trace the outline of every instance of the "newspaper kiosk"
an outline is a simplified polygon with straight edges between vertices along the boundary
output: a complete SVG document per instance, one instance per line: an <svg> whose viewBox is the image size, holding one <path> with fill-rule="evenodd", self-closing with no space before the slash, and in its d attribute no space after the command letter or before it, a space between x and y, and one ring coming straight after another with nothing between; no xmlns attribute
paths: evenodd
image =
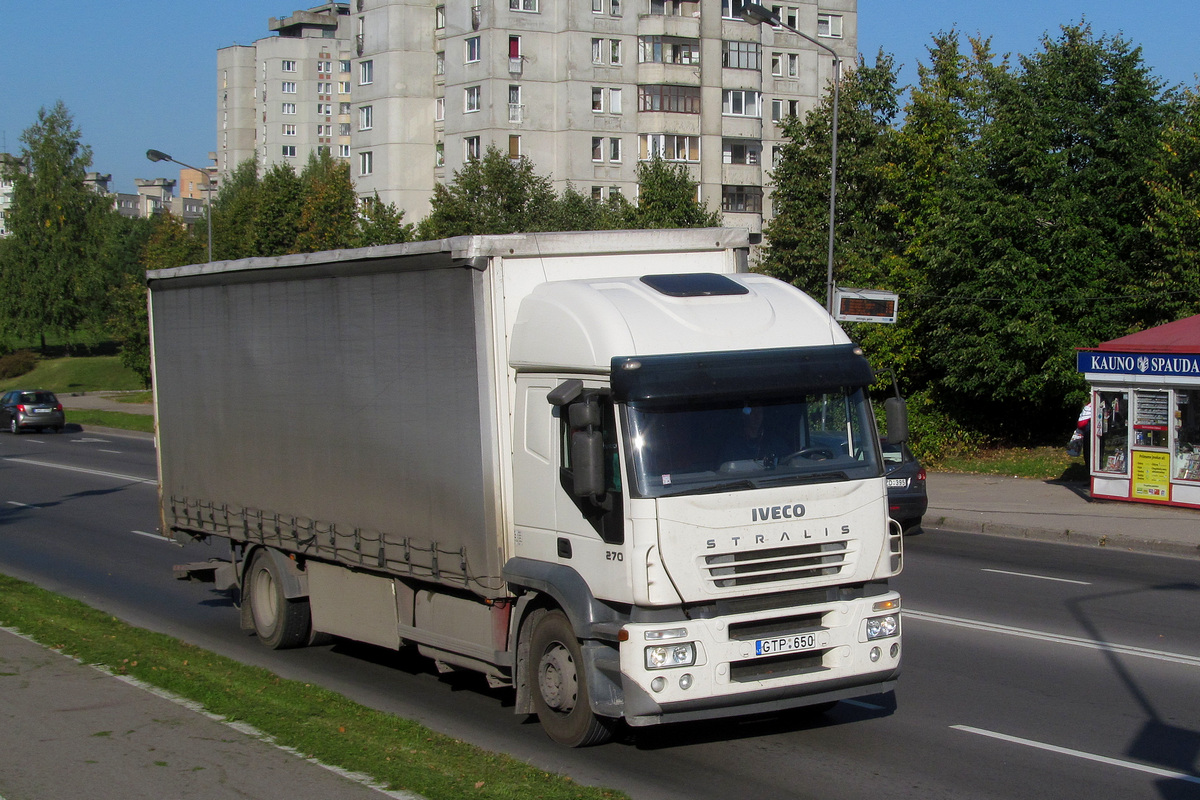
<svg viewBox="0 0 1200 800"><path fill-rule="evenodd" d="M1200 508L1200 314L1158 327L1105 342L1095 348L1078 351L1077 366L1092 388L1092 415L1090 437L1091 493L1094 497Z"/></svg>

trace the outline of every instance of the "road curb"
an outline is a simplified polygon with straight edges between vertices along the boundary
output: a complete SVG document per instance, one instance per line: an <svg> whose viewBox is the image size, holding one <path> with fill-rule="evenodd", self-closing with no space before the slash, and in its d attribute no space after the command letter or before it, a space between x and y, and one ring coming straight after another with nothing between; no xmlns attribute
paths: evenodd
<svg viewBox="0 0 1200 800"><path fill-rule="evenodd" d="M1196 545L1128 535L1096 534L1077 530L1040 528L957 517L931 515L926 517L923 527L992 536L1115 549L1151 554L1196 559L1200 559L1200 545Z"/></svg>

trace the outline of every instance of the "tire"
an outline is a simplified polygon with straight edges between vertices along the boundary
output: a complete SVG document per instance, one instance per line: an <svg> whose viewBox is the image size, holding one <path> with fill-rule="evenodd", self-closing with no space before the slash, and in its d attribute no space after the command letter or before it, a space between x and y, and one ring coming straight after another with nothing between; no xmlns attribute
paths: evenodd
<svg viewBox="0 0 1200 800"><path fill-rule="evenodd" d="M20 434L21 430L16 416L13 416L10 420L10 432L15 435Z"/></svg>
<svg viewBox="0 0 1200 800"><path fill-rule="evenodd" d="M569 747L585 747L603 743L611 739L614 722L606 718L601 718L592 713L579 642L568 619L561 611L553 610L533 619L527 668L531 670L530 683L534 709L544 730L552 740Z"/></svg>
<svg viewBox="0 0 1200 800"><path fill-rule="evenodd" d="M272 649L287 649L306 645L310 637L311 615L307 598L288 599L284 592L283 575L269 553L260 549L255 555L244 578L244 593L248 594L248 599L255 633L264 645Z"/></svg>

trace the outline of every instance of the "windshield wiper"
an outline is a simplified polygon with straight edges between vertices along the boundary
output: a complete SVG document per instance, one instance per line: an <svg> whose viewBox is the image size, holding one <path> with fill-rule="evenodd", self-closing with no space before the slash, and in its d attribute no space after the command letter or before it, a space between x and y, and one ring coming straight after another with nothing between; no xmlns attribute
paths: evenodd
<svg viewBox="0 0 1200 800"><path fill-rule="evenodd" d="M759 484L749 479L741 479L722 483L699 487L684 493L689 494L707 494L738 490L755 489L759 488Z"/></svg>

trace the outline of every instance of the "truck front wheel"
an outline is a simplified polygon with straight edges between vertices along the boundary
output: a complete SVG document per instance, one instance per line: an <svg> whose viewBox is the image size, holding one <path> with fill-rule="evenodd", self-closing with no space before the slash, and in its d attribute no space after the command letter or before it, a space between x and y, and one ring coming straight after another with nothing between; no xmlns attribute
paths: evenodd
<svg viewBox="0 0 1200 800"><path fill-rule="evenodd" d="M306 644L310 634L311 615L307 598L289 599L285 596L282 576L278 567L267 550L258 550L245 577L244 585L249 594L248 598L255 633L264 645L272 649L294 648Z"/></svg>
<svg viewBox="0 0 1200 800"><path fill-rule="evenodd" d="M611 720L598 717L591 711L580 646L568 619L560 610L545 612L533 622L528 663L532 673L532 701L542 727L553 741L571 747L583 747L603 743L611 738L613 724Z"/></svg>

